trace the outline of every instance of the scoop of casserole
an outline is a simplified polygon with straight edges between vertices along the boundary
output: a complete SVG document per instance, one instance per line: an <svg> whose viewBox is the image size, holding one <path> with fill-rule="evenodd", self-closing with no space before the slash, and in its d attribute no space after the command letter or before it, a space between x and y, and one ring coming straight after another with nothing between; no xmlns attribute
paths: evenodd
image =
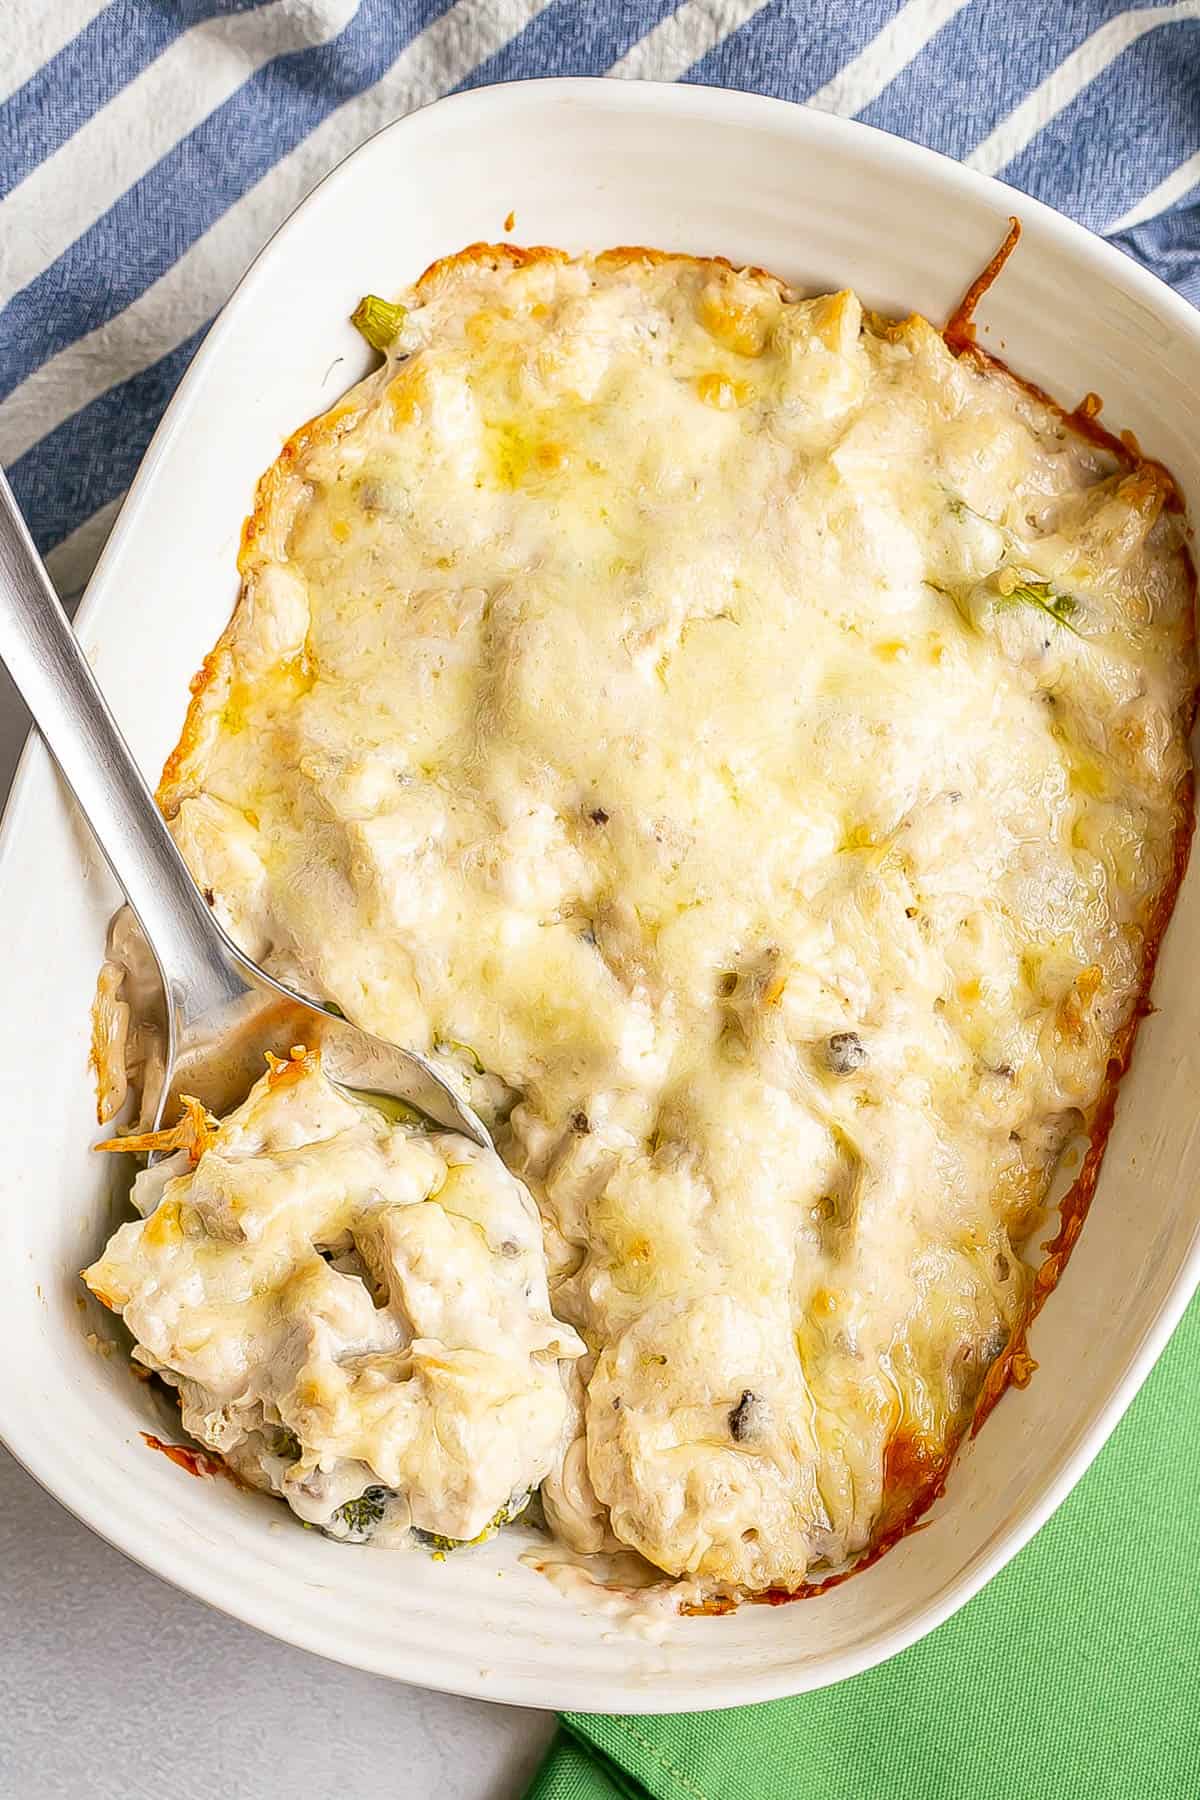
<svg viewBox="0 0 1200 1800"><path fill-rule="evenodd" d="M184 1426L251 1484L282 1495L300 1517L343 1537L372 1536L379 1525L469 1541L521 1507L555 1464L568 1408L557 1366L584 1346L550 1314L539 1217L527 1192L496 1158L458 1135L425 1132L333 1087L314 1056L298 1055L261 1078L244 1104L219 1125L201 1123L175 1157L138 1177L133 1197L146 1217L122 1227L83 1278L102 1301L120 1313L136 1338L135 1359L177 1388Z"/></svg>

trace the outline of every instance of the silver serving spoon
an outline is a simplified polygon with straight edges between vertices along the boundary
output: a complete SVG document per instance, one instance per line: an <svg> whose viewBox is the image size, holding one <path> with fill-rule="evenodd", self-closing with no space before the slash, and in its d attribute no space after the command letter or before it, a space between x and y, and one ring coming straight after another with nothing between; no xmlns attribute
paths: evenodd
<svg viewBox="0 0 1200 1800"><path fill-rule="evenodd" d="M486 1149L492 1142L482 1122L426 1059L369 1035L330 1010L293 993L249 961L220 927L196 886L92 674L4 478L0 472L0 655L128 900L154 955L163 983L168 1042L162 1086L153 1109L155 1129L174 1121L182 1092L194 1096L218 1115L242 1100L263 1068L265 1051L284 1054L294 1045L319 1048L325 1073L342 1085L404 1101L444 1128L460 1131Z"/></svg>

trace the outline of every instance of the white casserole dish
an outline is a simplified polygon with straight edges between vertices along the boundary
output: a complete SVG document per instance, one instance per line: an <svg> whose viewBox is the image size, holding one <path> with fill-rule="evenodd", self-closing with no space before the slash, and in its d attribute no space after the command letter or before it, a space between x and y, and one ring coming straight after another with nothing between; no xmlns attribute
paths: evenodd
<svg viewBox="0 0 1200 1800"><path fill-rule="evenodd" d="M1200 876L1185 878L1155 984L1159 1011L1144 1023L1090 1216L1065 1278L1031 1333L1040 1372L1026 1391L1011 1393L959 1462L930 1523L860 1576L812 1602L679 1621L657 1647L575 1607L517 1560L530 1539L518 1531L445 1561L344 1547L297 1528L280 1506L216 1480L196 1480L148 1449L139 1433L171 1429L119 1355L97 1356L84 1335L113 1328L76 1279L115 1221L123 1175L87 1148L95 1134L87 1014L115 890L39 744L27 748L0 836L0 931L7 946L8 1030L0 1066L5 1154L0 1175L0 1304L9 1373L0 1396L0 1434L31 1472L86 1522L157 1573L236 1616L306 1648L387 1676L523 1705L642 1712L724 1706L796 1693L846 1677L903 1649L962 1605L1027 1540L1079 1479L1146 1376L1200 1277L1200 1137L1194 1126L1200 1047L1194 1024ZM137 755L153 779L178 735L188 683L235 601L237 540L256 480L291 430L365 372L369 356L346 320L363 291L395 292L437 256L503 233L511 209L514 240L580 249L636 242L759 263L813 292L850 284L879 309L944 317L1019 213L1025 239L982 311L983 342L1067 404L1097 389L1113 426L1130 426L1200 505L1200 453L1185 396L1200 389L1200 315L1124 257L1050 211L935 155L862 127L772 100L688 86L552 80L481 90L438 103L381 133L335 172L270 243L209 335L152 443L79 615L80 632Z"/></svg>

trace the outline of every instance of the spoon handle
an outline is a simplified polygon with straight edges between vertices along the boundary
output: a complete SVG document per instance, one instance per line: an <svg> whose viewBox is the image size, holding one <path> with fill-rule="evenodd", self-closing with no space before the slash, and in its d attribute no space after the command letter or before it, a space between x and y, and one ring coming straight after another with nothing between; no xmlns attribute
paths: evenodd
<svg viewBox="0 0 1200 1800"><path fill-rule="evenodd" d="M153 949L171 1001L199 990L239 990L242 984L222 956L220 931L195 885L103 695L54 590L8 484L0 472L0 654Z"/></svg>

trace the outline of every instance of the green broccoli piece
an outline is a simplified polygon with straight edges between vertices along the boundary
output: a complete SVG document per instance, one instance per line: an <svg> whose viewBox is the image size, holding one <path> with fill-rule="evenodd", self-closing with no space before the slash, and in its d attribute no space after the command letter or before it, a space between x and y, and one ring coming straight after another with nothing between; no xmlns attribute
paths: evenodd
<svg viewBox="0 0 1200 1800"><path fill-rule="evenodd" d="M527 1492L519 1496L515 1496L505 1505L501 1507L478 1535L468 1540L458 1539L435 1533L426 1532L418 1529L415 1534L420 1541L429 1547L435 1556L440 1557L459 1548L476 1546L485 1543L495 1536L501 1527L512 1522L522 1514L529 1505L533 1493Z"/></svg>
<svg viewBox="0 0 1200 1800"><path fill-rule="evenodd" d="M346 1502L334 1512L333 1518L344 1523L354 1541L365 1541L372 1533L375 1527L383 1518L390 1495L389 1490L380 1486L368 1487L358 1498Z"/></svg>
<svg viewBox="0 0 1200 1800"><path fill-rule="evenodd" d="M376 295L365 295L351 316L351 322L371 347L382 353L386 353L403 327L408 311L402 304L387 301Z"/></svg>

